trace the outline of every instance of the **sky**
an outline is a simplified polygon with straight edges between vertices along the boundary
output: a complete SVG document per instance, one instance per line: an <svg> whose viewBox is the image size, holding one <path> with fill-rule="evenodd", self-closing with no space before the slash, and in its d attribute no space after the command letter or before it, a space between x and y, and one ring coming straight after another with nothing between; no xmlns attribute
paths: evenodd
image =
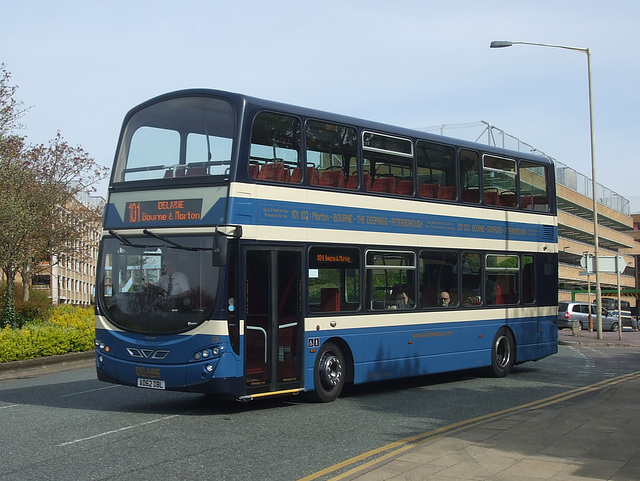
<svg viewBox="0 0 640 481"><path fill-rule="evenodd" d="M22 119L29 142L36 144L49 142L59 132L71 146L80 146L99 163L111 167L121 124L128 109L159 94L186 88L214 88L411 128L435 128L445 124L444 135L486 142L481 121L489 123L591 178L587 54L578 51L525 45L490 50L492 40L507 40L591 48L596 180L625 198L640 196L640 90L637 83L640 78L640 3L636 0L494 0L487 2L472 0L326 0L319 2L292 0L187 0L183 1L87 0L4 0L1 10L0 60L11 74L11 84L19 86L15 98L30 108ZM98 193L106 197L106 183L98 186Z"/></svg>

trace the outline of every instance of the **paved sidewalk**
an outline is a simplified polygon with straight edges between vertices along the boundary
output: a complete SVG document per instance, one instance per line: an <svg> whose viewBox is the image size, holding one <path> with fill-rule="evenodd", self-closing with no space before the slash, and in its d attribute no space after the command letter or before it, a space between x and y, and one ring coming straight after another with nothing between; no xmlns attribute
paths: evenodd
<svg viewBox="0 0 640 481"><path fill-rule="evenodd" d="M572 391L529 406L473 420L467 424L430 435L402 446L383 459L355 469L335 479L366 481L392 480L397 481L457 480L528 481L552 480L557 481L582 480L640 480L640 372L605 381L598 385ZM623 332L621 341L618 333L603 333L603 339L598 339L595 332L581 331L579 336L573 336L571 330L559 331L559 344L597 345L611 347L640 347L640 332Z"/></svg>
<svg viewBox="0 0 640 481"><path fill-rule="evenodd" d="M559 331L559 344L597 345L611 347L635 347L640 348L640 331L629 331L625 330L621 333L617 332L602 332L602 339L598 339L596 331L591 332L587 330L577 331L578 336L574 336L571 329L563 329Z"/></svg>
<svg viewBox="0 0 640 481"><path fill-rule="evenodd" d="M21 361L7 362L0 363L0 381L8 379L13 379L23 377L28 377L41 375L53 372L75 369L81 367L89 367L95 364L95 351L88 351L86 352L72 353L63 355L49 356Z"/></svg>

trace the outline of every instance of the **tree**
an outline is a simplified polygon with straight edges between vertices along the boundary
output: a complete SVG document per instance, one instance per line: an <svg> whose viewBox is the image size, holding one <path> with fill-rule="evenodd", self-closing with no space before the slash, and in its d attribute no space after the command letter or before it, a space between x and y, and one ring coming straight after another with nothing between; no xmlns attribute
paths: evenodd
<svg viewBox="0 0 640 481"><path fill-rule="evenodd" d="M107 175L107 168L99 165L80 147L71 147L58 132L55 138L47 144L28 146L24 138L14 133L21 127L18 120L26 111L14 97L16 87L9 84L10 76L3 63L0 67L0 267L6 276L7 282L0 326L15 323L14 283L17 272L22 272L24 283L28 285L31 273L39 260L53 256L81 258L85 249L83 237L87 224L95 221L97 214L76 201L79 194L92 191L96 183Z"/></svg>
<svg viewBox="0 0 640 481"><path fill-rule="evenodd" d="M0 327L14 320L15 316L13 296L13 280L15 276L15 271L5 269L6 265L4 259L12 256L12 246L16 244L15 240L21 237L23 233L12 230L11 220L18 213L20 201L16 196L16 191L12 188L22 183L21 179L29 174L19 167L19 160L24 148L24 137L16 135L15 131L20 129L19 119L25 112L21 103L14 98L17 87L10 84L10 75L4 63L0 65L0 229L6 233L7 238L13 239L9 242L0 241L0 266L8 279L5 299L12 298L10 303L5 302L0 321ZM13 182L7 179L16 179Z"/></svg>
<svg viewBox="0 0 640 481"><path fill-rule="evenodd" d="M30 279L35 272L39 261L44 259L49 260L54 256L58 259L72 258L77 261L87 261L91 253L90 246L86 244L87 231L99 224L102 212L87 206L78 200L78 196L95 190L93 186L107 175L108 169L99 165L80 147L71 147L59 134L47 145L41 145L30 148L24 157L23 164L34 176L34 193L43 205L43 209L33 215L41 220L40 227L25 239L25 251L20 259L19 270L24 279ZM29 282L24 282L24 298L28 298Z"/></svg>
<svg viewBox="0 0 640 481"><path fill-rule="evenodd" d="M4 138L12 136L14 131L19 130L23 127L19 122L19 120L27 110L23 107L23 103L15 99L14 96L18 86L10 85L11 74L6 70L6 66L3 62L0 66L0 140L4 141Z"/></svg>
<svg viewBox="0 0 640 481"><path fill-rule="evenodd" d="M10 143L5 141L2 146L2 157L0 157L0 265L7 279L7 284L0 325L4 325L14 322L15 318L14 291L14 281L16 273L16 265L13 261L19 254L26 238L37 226L23 222L23 219L33 219L32 211L34 207L23 196L24 188L33 182L32 173L21 167L19 160L23 147L23 143L19 142L17 137L12 137Z"/></svg>

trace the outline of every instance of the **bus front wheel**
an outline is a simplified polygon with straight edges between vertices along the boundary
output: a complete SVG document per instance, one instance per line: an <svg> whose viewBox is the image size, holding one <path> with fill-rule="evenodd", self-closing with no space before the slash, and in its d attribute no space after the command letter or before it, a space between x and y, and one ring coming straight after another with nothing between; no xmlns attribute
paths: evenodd
<svg viewBox="0 0 640 481"><path fill-rule="evenodd" d="M322 402L332 402L339 396L343 388L345 381L345 359L339 347L332 343L327 343L323 345L316 358L314 369L314 386L315 390L314 395L315 400Z"/></svg>
<svg viewBox="0 0 640 481"><path fill-rule="evenodd" d="M492 345L491 360L491 369L490 373L495 377L501 378L507 376L515 363L516 355L516 345L511 331L503 327L497 332Z"/></svg>

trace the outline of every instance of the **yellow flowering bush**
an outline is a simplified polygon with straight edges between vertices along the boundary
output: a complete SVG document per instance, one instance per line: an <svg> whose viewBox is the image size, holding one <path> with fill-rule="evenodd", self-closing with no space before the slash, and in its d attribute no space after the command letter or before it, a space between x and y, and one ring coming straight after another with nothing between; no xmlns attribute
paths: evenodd
<svg viewBox="0 0 640 481"><path fill-rule="evenodd" d="M62 305L51 309L47 320L29 322L19 329L13 329L7 326L0 331L0 362L5 362L29 359L38 357L86 351L93 349L95 336L94 325L94 313L92 308L84 308L66 305Z"/></svg>

